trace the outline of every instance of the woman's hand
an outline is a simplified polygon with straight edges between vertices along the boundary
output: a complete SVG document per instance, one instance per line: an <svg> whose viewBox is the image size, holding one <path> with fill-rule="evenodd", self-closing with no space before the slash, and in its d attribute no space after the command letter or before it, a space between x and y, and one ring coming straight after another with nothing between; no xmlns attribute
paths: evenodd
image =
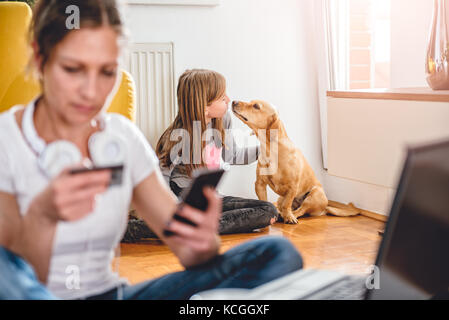
<svg viewBox="0 0 449 320"><path fill-rule="evenodd" d="M218 234L219 219L221 214L221 199L213 189L205 188L205 195L208 200L208 209L204 212L200 211L186 205L180 210L176 196L171 191L165 182L159 169L156 170L136 186L133 193L133 207L155 233L165 242L178 258L181 264L186 268L203 263L215 256L218 252L220 241ZM172 219L175 212L180 216L193 222L196 226L195 227L183 224L178 221ZM171 236L167 236L164 230L177 233Z"/></svg>
<svg viewBox="0 0 449 320"><path fill-rule="evenodd" d="M109 170L86 172L76 174L72 174L68 171L75 168L71 168L65 170L50 182L48 186L34 199L32 205L38 207L44 218L49 219L46 221L56 222L60 220L67 221L74 221L82 218L94 210L96 196L106 191L109 184L111 174Z"/></svg>
<svg viewBox="0 0 449 320"><path fill-rule="evenodd" d="M192 266L207 261L218 253L220 243L218 235L219 219L221 215L221 199L212 188L208 187L203 189L204 194L208 200L208 209L204 212L182 203L175 214L192 222L195 226L190 225L179 221L175 219L170 220L167 224L165 230L175 234L164 238L167 243L172 242L183 247L185 252L183 264L186 267Z"/></svg>

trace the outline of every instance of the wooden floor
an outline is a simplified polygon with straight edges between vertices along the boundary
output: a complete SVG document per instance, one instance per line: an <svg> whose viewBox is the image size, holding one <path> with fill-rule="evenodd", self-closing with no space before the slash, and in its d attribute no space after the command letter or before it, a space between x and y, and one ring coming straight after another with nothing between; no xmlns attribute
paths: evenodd
<svg viewBox="0 0 449 320"><path fill-rule="evenodd" d="M352 217L337 217L333 216L313 217L301 217L297 225L289 225L278 223L251 234L238 234L221 236L222 242L221 253L243 242L257 237L269 235L280 235L290 239L300 252L304 260L304 268L334 269L349 274L365 274L369 272L369 266L374 263L381 238L377 232L385 227L383 222L364 216L359 215ZM114 263L114 267L119 269L120 275L126 277L133 284L163 275L167 273L182 270L182 266L178 262L175 256L169 251L167 247L158 240L149 240L138 244L121 244L121 255L118 263Z"/></svg>

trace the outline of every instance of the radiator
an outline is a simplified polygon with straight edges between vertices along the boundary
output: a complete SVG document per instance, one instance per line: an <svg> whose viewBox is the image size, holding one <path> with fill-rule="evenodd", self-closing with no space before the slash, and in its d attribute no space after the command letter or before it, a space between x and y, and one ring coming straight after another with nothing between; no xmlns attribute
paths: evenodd
<svg viewBox="0 0 449 320"><path fill-rule="evenodd" d="M173 43L136 43L128 45L128 51L125 58L125 68L130 72L134 79L136 86L136 124L141 130L154 149L158 140L163 132L173 120L176 114L175 83L173 63Z"/></svg>

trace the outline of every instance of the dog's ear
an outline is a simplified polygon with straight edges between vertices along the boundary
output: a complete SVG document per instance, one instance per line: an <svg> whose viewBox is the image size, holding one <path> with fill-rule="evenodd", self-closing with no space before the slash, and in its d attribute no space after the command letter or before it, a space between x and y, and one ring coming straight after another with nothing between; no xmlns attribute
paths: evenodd
<svg viewBox="0 0 449 320"><path fill-rule="evenodd" d="M269 129L272 128L274 124L278 121L278 117L276 113L273 113L272 115L267 118L267 127L265 128Z"/></svg>

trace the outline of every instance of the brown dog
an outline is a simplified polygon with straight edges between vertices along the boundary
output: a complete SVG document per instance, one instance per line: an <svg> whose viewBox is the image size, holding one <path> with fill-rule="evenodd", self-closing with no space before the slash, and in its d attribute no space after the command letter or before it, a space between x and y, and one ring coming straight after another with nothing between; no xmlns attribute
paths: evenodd
<svg viewBox="0 0 449 320"><path fill-rule="evenodd" d="M267 195L266 186L269 185L272 190L280 196L277 201L277 207L285 223L298 223L297 218L307 213L313 216L318 216L329 213L339 216L349 216L358 214L358 210L346 210L328 207L328 200L321 184L315 176L314 172L301 152L288 137L284 126L280 119L276 110L269 103L259 100L254 100L250 102L232 101L232 109L234 114L254 131L261 143L261 148L257 168L255 190L259 199L267 202Z"/></svg>

